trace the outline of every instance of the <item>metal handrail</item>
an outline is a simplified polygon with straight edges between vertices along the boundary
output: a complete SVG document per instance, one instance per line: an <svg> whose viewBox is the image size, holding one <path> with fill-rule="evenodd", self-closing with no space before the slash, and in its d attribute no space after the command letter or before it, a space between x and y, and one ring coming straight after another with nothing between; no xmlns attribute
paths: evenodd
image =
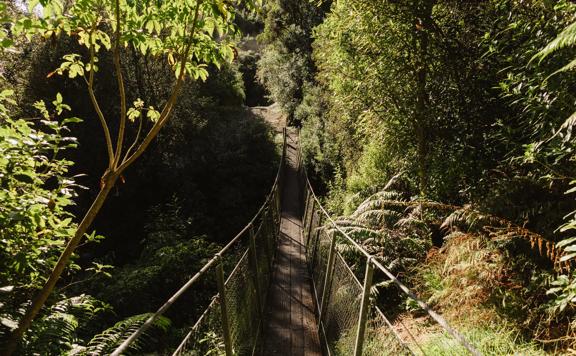
<svg viewBox="0 0 576 356"><path fill-rule="evenodd" d="M374 267L384 273L386 277L398 286L402 292L412 299L434 320L449 334L453 337L467 350L473 355L480 356L481 354L465 337L449 325L447 321L440 315L431 309L426 303L421 300L405 285L392 273L378 261L377 257L370 254L357 242L338 226L324 208L316 195L310 182L302 160L302 155L299 144L298 154L298 160L301 172L305 180L305 187L313 199L313 209L309 225L313 223L314 209L318 209L329 224L337 231L361 254L366 258L366 273L367 277L363 289L364 294L369 293L372 283L370 270ZM362 347L364 328L366 321L366 315L360 315L355 350L355 356L362 355ZM318 307L319 317L319 329L324 331L322 316L324 307L322 302ZM304 224L306 224L307 211L303 212ZM329 277L329 265L326 272L326 277ZM327 292L326 290L322 290L323 299ZM328 264L334 259L328 257ZM307 202L306 209L310 206ZM364 303L368 302L364 297ZM303 226L304 230L309 227ZM338 251L334 252L341 256ZM361 314L365 311L362 308Z"/></svg>
<svg viewBox="0 0 576 356"><path fill-rule="evenodd" d="M239 241L250 228L252 228L257 220L269 205L279 187L285 161L286 151L286 130L284 127L283 134L282 155L273 185L264 202L261 206L258 211L246 226L227 244L215 255L192 277L176 292L153 314L136 330L111 353L111 356L119 356L140 336L153 325L154 322L161 316L201 277L212 267L221 261L222 256L234 245Z"/></svg>

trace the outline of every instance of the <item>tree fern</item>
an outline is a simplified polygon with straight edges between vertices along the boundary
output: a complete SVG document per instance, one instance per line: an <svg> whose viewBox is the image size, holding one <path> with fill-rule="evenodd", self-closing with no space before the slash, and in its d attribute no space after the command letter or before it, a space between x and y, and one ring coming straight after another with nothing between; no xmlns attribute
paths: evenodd
<svg viewBox="0 0 576 356"><path fill-rule="evenodd" d="M366 210L372 210L375 208L383 206L387 203L385 202L399 201L399 195L397 192L385 191L381 191L372 195L366 199L357 207L355 211L352 215L357 215L361 213Z"/></svg>
<svg viewBox="0 0 576 356"><path fill-rule="evenodd" d="M487 225L494 226L510 225L510 223L491 215L482 213L474 209L470 206L464 206L464 207L455 211L446 218L441 225L442 230L449 231L457 227L465 231L474 232L478 232Z"/></svg>
<svg viewBox="0 0 576 356"><path fill-rule="evenodd" d="M426 237L430 235L430 230L426 222L422 219L423 211L423 207L420 205L415 205L414 207L408 208L405 212L405 216L400 219L396 222L395 227L396 228L410 234L414 234L422 237Z"/></svg>

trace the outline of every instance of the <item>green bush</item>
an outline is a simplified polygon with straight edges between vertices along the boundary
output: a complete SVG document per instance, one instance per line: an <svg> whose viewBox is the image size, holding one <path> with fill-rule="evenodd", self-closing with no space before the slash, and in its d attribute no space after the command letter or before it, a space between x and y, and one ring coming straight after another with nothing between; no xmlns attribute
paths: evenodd
<svg viewBox="0 0 576 356"><path fill-rule="evenodd" d="M43 101L35 104L42 118L32 120L12 119L9 114L10 106L16 104L11 98L11 91L5 90L0 93L0 274L0 286L5 291L0 295L2 312L15 311L18 304L27 300L34 291L44 283L47 274L55 264L62 247L74 232L76 225L72 220L73 216L69 211L79 186L69 172L72 162L62 158L62 152L77 145L76 139L67 136L68 124L80 121L76 118L69 118L58 120L54 118L70 109L62 100L60 93L53 102L54 113L49 112ZM73 263L73 270L78 269L77 265Z"/></svg>

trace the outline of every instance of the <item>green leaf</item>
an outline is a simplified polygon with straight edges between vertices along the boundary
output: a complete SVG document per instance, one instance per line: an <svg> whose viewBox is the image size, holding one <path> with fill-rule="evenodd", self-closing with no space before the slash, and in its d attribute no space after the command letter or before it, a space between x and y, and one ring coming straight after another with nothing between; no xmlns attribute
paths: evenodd
<svg viewBox="0 0 576 356"><path fill-rule="evenodd" d="M148 109L147 114L147 118L152 122L157 122L160 117L160 113L153 108L155 107L150 106Z"/></svg>
<svg viewBox="0 0 576 356"><path fill-rule="evenodd" d="M569 245L573 243L576 243L576 237L570 237L572 238L568 238L561 241L556 244L556 247L561 248L559 247L563 247Z"/></svg>
<svg viewBox="0 0 576 356"><path fill-rule="evenodd" d="M140 117L141 113L140 111L134 108L129 108L127 114L128 119L133 122L138 118Z"/></svg>
<svg viewBox="0 0 576 356"><path fill-rule="evenodd" d="M27 183L30 184L34 183L35 179L35 175L31 173L24 172L24 173L15 174L14 177L16 179L21 182Z"/></svg>
<svg viewBox="0 0 576 356"><path fill-rule="evenodd" d="M575 257L576 257L576 253L571 253L566 255L565 255L560 258L560 262L564 262L572 259Z"/></svg>

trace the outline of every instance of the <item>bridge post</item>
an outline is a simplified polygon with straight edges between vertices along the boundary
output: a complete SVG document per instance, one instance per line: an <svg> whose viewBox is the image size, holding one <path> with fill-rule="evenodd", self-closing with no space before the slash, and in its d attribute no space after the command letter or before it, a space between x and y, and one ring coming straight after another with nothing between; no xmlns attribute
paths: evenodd
<svg viewBox="0 0 576 356"><path fill-rule="evenodd" d="M365 334L366 325L368 313L370 306L370 301L369 301L371 286L372 286L373 272L374 268L372 262L372 256L367 258L365 274L362 297L361 302L361 307L359 317L357 332L355 343L354 356L361 356L362 352Z"/></svg>
<svg viewBox="0 0 576 356"><path fill-rule="evenodd" d="M319 323L318 327L320 328L322 324L322 318L326 312L327 304L328 300L327 299L329 294L327 290L330 286L330 283L332 279L334 266L335 248L336 239L335 234L332 234L330 245L326 272L324 281L323 285L321 302L320 307L319 319Z"/></svg>
<svg viewBox="0 0 576 356"><path fill-rule="evenodd" d="M276 204L276 213L278 216L278 220L280 220L282 213L282 208L280 200L280 186L277 186L274 192L274 200Z"/></svg>
<svg viewBox="0 0 576 356"><path fill-rule="evenodd" d="M229 321L228 317L226 301L225 292L225 282L223 266L223 260L221 255L217 253L218 263L216 270L216 278L219 295L220 304L221 310L221 320L222 324L223 334L226 356L233 356L233 352Z"/></svg>

